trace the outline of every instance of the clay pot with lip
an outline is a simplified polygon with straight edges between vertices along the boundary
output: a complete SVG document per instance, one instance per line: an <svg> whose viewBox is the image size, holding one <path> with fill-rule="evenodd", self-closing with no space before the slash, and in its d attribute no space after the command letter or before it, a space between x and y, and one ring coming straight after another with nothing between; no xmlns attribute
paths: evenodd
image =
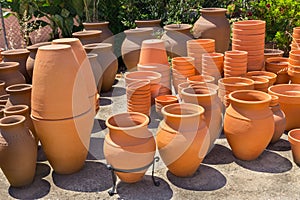
<svg viewBox="0 0 300 200"><path fill-rule="evenodd" d="M19 70L18 71L19 63L17 62L4 62L0 63L0 80L4 81L5 83L5 87L7 87L11 85L17 84L21 84L26 82L25 78Z"/></svg>
<svg viewBox="0 0 300 200"><path fill-rule="evenodd" d="M102 42L101 36L102 32L103 31L98 30L88 30L84 31L80 31L72 33L72 36L79 39L82 44L83 45L95 43L99 43Z"/></svg>
<svg viewBox="0 0 300 200"><path fill-rule="evenodd" d="M266 92L267 94L268 90L269 84L269 79L265 78L266 77L254 76L248 76L246 77L254 81L254 89L259 91Z"/></svg>
<svg viewBox="0 0 300 200"><path fill-rule="evenodd" d="M271 143L274 143L278 141L284 132L286 125L286 119L285 114L281 109L278 100L279 99L278 96L272 95L271 95L272 99L270 104L270 108L273 113L274 123L275 121L275 127L272 139L271 138Z"/></svg>
<svg viewBox="0 0 300 200"><path fill-rule="evenodd" d="M289 83L290 78L287 72L288 70L288 66L289 60L288 58L278 57L270 57L265 60L265 70L271 72L275 73L277 76L276 80L274 84L282 84Z"/></svg>
<svg viewBox="0 0 300 200"><path fill-rule="evenodd" d="M149 27L153 28L154 32L158 31L162 29L160 23L161 25L161 19L151 19L147 20L135 20L135 24L136 24L138 28L142 28Z"/></svg>
<svg viewBox="0 0 300 200"><path fill-rule="evenodd" d="M250 76L254 77L252 76L264 77L268 79L269 79L269 86L272 86L276 81L277 75L275 73L264 71L250 71L252 72L247 72L246 77L250 77Z"/></svg>
<svg viewBox="0 0 300 200"><path fill-rule="evenodd" d="M83 25L85 30L100 30L102 31L101 36L101 42L109 43L113 44L114 42L113 33L110 31L109 26L109 22L107 21L103 21L105 22L101 22L83 23Z"/></svg>
<svg viewBox="0 0 300 200"><path fill-rule="evenodd" d="M151 132L148 130L147 126L149 122L149 118L144 114L136 112L129 112L125 113L122 113L111 116L106 120L106 125L109 129L109 133L105 137L103 148L104 155L107 162L109 164L114 168L124 170L128 170L128 173L122 172L116 172L116 175L123 181L128 183L132 183L140 181L143 177L147 170L147 166L153 161L156 149L156 144ZM144 167L144 169L140 169Z"/></svg>
<svg viewBox="0 0 300 200"><path fill-rule="evenodd" d="M7 87L6 90L7 94L9 94L9 98L6 104L7 107L14 105L27 105L30 109L31 107L31 97L32 85L30 84L17 84Z"/></svg>
<svg viewBox="0 0 300 200"><path fill-rule="evenodd" d="M208 129L204 120L204 111L203 107L194 104L184 103L179 104L175 103L163 107L161 111L164 117L163 121L160 122L156 137L157 144L160 156L165 164L172 174L179 177L189 177L193 175L199 167L209 148L210 140Z"/></svg>
<svg viewBox="0 0 300 200"><path fill-rule="evenodd" d="M298 165L300 165L300 129L298 128L297 128L290 130L288 133L288 140L291 146L292 154L294 162Z"/></svg>
<svg viewBox="0 0 300 200"><path fill-rule="evenodd" d="M178 103L178 98L176 96L172 95L162 95L164 96L159 96L155 98L155 109L158 114L161 115L161 111L162 107L175 103Z"/></svg>
<svg viewBox="0 0 300 200"><path fill-rule="evenodd" d="M224 118L224 131L225 135L234 155L239 159L244 160L255 160L265 149L271 140L274 132L274 120L272 111L268 108L272 97L268 94L260 91L250 90L241 90L239 91L235 91L229 94L230 103L229 107L227 107Z"/></svg>
<svg viewBox="0 0 300 200"><path fill-rule="evenodd" d="M142 41L141 50L140 49L139 63L137 64L141 65L156 64L168 65L168 61L166 49L165 45L165 41L157 39L148 39L150 40L146 40Z"/></svg>
<svg viewBox="0 0 300 200"><path fill-rule="evenodd" d="M3 57L3 61L6 62L17 62L19 63L18 68L19 70L23 75L25 77L26 83L30 83L31 81L31 80L27 72L26 67L26 62L28 57L30 53L27 49L12 49L14 50L10 50L2 51L1 54Z"/></svg>
<svg viewBox="0 0 300 200"><path fill-rule="evenodd" d="M25 118L24 116L16 115L12 115L0 119L0 127L1 131L0 140L0 166L4 174L12 187L20 187L28 185L33 182L35 176L37 153L37 146L33 136L27 127L24 126Z"/></svg>

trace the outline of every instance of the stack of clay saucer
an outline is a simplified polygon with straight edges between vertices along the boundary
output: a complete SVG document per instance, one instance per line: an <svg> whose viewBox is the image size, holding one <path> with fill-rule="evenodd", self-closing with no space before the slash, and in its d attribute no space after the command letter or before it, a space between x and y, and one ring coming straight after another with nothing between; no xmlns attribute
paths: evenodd
<svg viewBox="0 0 300 200"><path fill-rule="evenodd" d="M292 50L291 52L290 50L289 57L288 70L288 74L290 77L291 83L295 83L300 84L300 50Z"/></svg>
<svg viewBox="0 0 300 200"><path fill-rule="evenodd" d="M202 74L205 75L209 75L215 77L216 81L217 80L222 77L223 72L224 54L220 53L206 53L202 55Z"/></svg>
<svg viewBox="0 0 300 200"><path fill-rule="evenodd" d="M264 54L265 32L265 21L259 20L244 20L246 21L242 21L234 22L233 24L232 33L233 31L232 44L232 50L236 50L247 51L248 53L248 60L247 71L251 71L260 70L263 68L264 64Z"/></svg>
<svg viewBox="0 0 300 200"><path fill-rule="evenodd" d="M277 74L277 78L275 83L273 84L285 84L289 83L290 78L288 74L288 70L289 58L279 57L270 57L265 60L265 70ZM293 62L292 60L291 62ZM300 65L300 62L299 63Z"/></svg>
<svg viewBox="0 0 300 200"><path fill-rule="evenodd" d="M195 40L191 40L187 41L187 54L190 58L191 57L195 58L195 64L196 74L201 74L202 72L202 55L206 53L211 53L215 52L215 40L213 39L193 39Z"/></svg>
<svg viewBox="0 0 300 200"><path fill-rule="evenodd" d="M224 77L236 77L245 76L245 75L247 71L247 59L248 53L247 51L243 51L235 50L233 51L227 51L225 52L224 61Z"/></svg>
<svg viewBox="0 0 300 200"><path fill-rule="evenodd" d="M195 58L191 57L176 57L172 58L172 75L173 85L176 92L177 94L178 85L181 83L186 82L187 78L191 76L195 75L195 69L194 64Z"/></svg>
<svg viewBox="0 0 300 200"><path fill-rule="evenodd" d="M293 29L293 38L291 46L291 50L300 50L300 27L296 27L294 28Z"/></svg>
<svg viewBox="0 0 300 200"><path fill-rule="evenodd" d="M127 85L126 89L127 101L127 108L128 112L139 112L147 115L150 116L151 98L151 90L150 92L151 85L149 80L138 80L136 81L131 83Z"/></svg>

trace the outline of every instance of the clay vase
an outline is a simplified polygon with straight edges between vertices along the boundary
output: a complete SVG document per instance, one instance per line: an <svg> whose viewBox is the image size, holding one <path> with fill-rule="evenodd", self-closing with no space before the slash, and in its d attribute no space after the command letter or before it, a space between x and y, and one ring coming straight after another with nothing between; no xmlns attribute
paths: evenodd
<svg viewBox="0 0 300 200"><path fill-rule="evenodd" d="M240 91L236 91L229 94L230 105L227 107L224 118L224 131L225 135L234 155L241 160L255 160L264 150L270 142L274 132L274 120L272 111L268 108L272 97L268 94L260 91L250 90L242 90Z"/></svg>
<svg viewBox="0 0 300 200"><path fill-rule="evenodd" d="M0 166L4 174L12 187L20 187L25 186L31 183L34 179L36 167L37 151L37 146L35 142L34 138L30 131L24 126L25 118L24 116L17 115L9 116L0 119L0 127L1 131L0 140Z"/></svg>
<svg viewBox="0 0 300 200"><path fill-rule="evenodd" d="M18 69L19 65L19 63L17 62L3 62L1 63L0 64L0 80L4 81L5 83L5 87L7 87L14 84L21 84L26 82L25 78Z"/></svg>
<svg viewBox="0 0 300 200"><path fill-rule="evenodd" d="M219 138L220 135L222 131L222 112L221 103L217 95L217 91L203 86L196 86L198 87L190 88L184 88L181 92L182 98L185 103L191 103L199 105L203 107L205 111L204 113L205 121L209 130L210 138L210 144L209 151L214 147L214 143L217 138Z"/></svg>
<svg viewBox="0 0 300 200"><path fill-rule="evenodd" d="M275 121L275 127L272 139L271 138L271 143L274 143L278 141L284 132L285 131L286 123L286 118L284 113L281 109L278 100L279 99L277 96L273 95L271 95L272 99L270 104L270 108L273 113L274 123Z"/></svg>
<svg viewBox="0 0 300 200"><path fill-rule="evenodd" d="M30 52L28 50L24 49L12 49L14 50L9 50L1 52L1 54L3 57L3 61L6 62L18 62L19 64L18 68L19 70L23 75L25 77L26 83L30 83L31 81L30 77L27 72L26 67L26 62Z"/></svg>
<svg viewBox="0 0 300 200"><path fill-rule="evenodd" d="M41 43L37 43L27 47L27 50L30 52L26 62L26 70L30 78L32 79L32 76L34 67L34 63L37 51L40 46L49 45L52 43L50 42L43 42Z"/></svg>
<svg viewBox="0 0 300 200"><path fill-rule="evenodd" d="M192 26L188 24L168 24L170 25L166 25L162 28L166 31L165 32L161 38L162 40L166 41L166 47L168 55L172 58L174 57L183 56L181 57L187 56L187 41L192 39L192 34L190 33Z"/></svg>
<svg viewBox="0 0 300 200"><path fill-rule="evenodd" d="M100 30L102 31L101 36L101 42L108 43L112 44L113 46L114 40L113 34L109 28L109 22L107 21L103 21L105 22L99 22L87 23L83 23L84 29L87 30Z"/></svg>
<svg viewBox="0 0 300 200"><path fill-rule="evenodd" d="M102 86L103 78L103 71L101 66L99 62L98 61L97 57L98 55L94 53L91 53L87 54L87 55L91 65L94 77L95 83L97 86L98 94L100 94Z"/></svg>
<svg viewBox="0 0 300 200"><path fill-rule="evenodd" d="M60 45L48 45L39 47L35 62L35 69L33 73L32 94L32 114L35 118L42 119L52 120L72 118L72 117L81 115L86 112L92 107L86 85L86 79L84 79L83 73L80 73L83 66L80 68L76 58L70 45ZM90 78L94 85L93 73Z"/></svg>
<svg viewBox="0 0 300 200"><path fill-rule="evenodd" d="M276 95L280 98L278 99L280 107L285 114L286 118L286 125L285 130L290 130L299 127L300 121L299 117L296 117L299 115L300 109L300 85L296 84L277 84L279 85L274 85L268 88L268 93L272 95Z"/></svg>
<svg viewBox="0 0 300 200"><path fill-rule="evenodd" d="M163 107L161 111L164 117L163 121L160 122L156 137L157 144L160 156L164 163L172 174L179 177L190 177L195 173L205 156L209 147L210 139L207 127L204 118L204 111L203 107L194 104L184 103L181 104L175 103Z"/></svg>
<svg viewBox="0 0 300 200"><path fill-rule="evenodd" d="M3 95L7 94L5 90L5 85L6 83L4 81L0 80L0 96Z"/></svg>
<svg viewBox="0 0 300 200"><path fill-rule="evenodd" d="M94 43L98 43L102 42L101 36L102 32L103 31L95 30L88 30L84 31L80 31L72 33L72 36L79 39L82 45L90 44Z"/></svg>
<svg viewBox="0 0 300 200"><path fill-rule="evenodd" d="M154 33L158 31L161 31L162 29L161 24L160 26L161 22L161 19L152 19L148 20L135 20L135 25L136 23L137 28L143 28L148 27L153 28Z"/></svg>
<svg viewBox="0 0 300 200"><path fill-rule="evenodd" d="M84 46L85 49L87 53L93 53L98 54L97 59L102 68L103 74L103 78L101 90L103 92L107 92L111 89L113 84L115 80L115 78L118 68L118 62L117 58L113 52L112 45L113 44L107 43L96 43L94 44L89 44Z"/></svg>
<svg viewBox="0 0 300 200"><path fill-rule="evenodd" d="M7 107L3 110L4 114L4 116L19 115L21 115L25 117L25 122L24 120L25 127L26 127L30 130L34 137L36 142L36 145L38 145L38 142L39 140L32 121L30 117L30 108L26 105L13 105L8 107Z"/></svg>
<svg viewBox="0 0 300 200"><path fill-rule="evenodd" d="M124 170L128 170L128 173L120 172L115 172L118 177L124 182L131 183L137 182L141 180L148 168L140 169L147 166L153 161L156 149L156 144L151 132L148 130L147 126L149 122L149 117L141 113L135 112L128 112L114 115L110 117L106 120L106 125L109 129L109 133L105 137L103 148L104 155L107 162L109 164L114 168Z"/></svg>
<svg viewBox="0 0 300 200"><path fill-rule="evenodd" d="M227 10L222 8L203 8L199 11L201 12L201 16L195 23L193 29L193 34L195 38L212 39L214 39L216 43L216 52L223 53L228 50L229 46L230 36L230 26L229 22L226 17L225 14ZM220 36L220 32L222 32L222 36Z"/></svg>
<svg viewBox="0 0 300 200"><path fill-rule="evenodd" d="M160 96L157 96L155 99L155 110L157 114L161 116L162 114L161 115L161 110L164 106L169 105L174 103L178 103L178 98L176 96L172 95L164 95Z"/></svg>
<svg viewBox="0 0 300 200"><path fill-rule="evenodd" d="M126 30L124 32L126 36L122 44L121 49L122 58L127 68L127 71L132 71L136 70L137 65L139 61L140 52L142 43L145 40L150 39L154 39L154 36L152 36L153 29L151 28L138 28L134 29Z"/></svg>
<svg viewBox="0 0 300 200"><path fill-rule="evenodd" d="M298 165L300 165L300 129L293 129L288 132L288 141L290 142L292 153L293 158L294 162Z"/></svg>
<svg viewBox="0 0 300 200"><path fill-rule="evenodd" d="M8 100L6 104L6 108L7 107L14 105L27 105L30 109L31 107L31 97L32 85L28 84L14 84L16 85L12 85L6 88L6 92L10 95Z"/></svg>
<svg viewBox="0 0 300 200"><path fill-rule="evenodd" d="M277 76L276 80L274 84L284 84L289 83L290 78L287 71L288 71L288 58L278 57L270 57L265 60L265 70L271 72L275 73Z"/></svg>

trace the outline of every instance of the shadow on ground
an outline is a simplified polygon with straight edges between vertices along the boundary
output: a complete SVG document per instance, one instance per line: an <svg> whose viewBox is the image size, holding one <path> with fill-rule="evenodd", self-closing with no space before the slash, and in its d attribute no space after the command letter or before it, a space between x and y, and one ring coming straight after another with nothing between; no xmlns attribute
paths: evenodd
<svg viewBox="0 0 300 200"><path fill-rule="evenodd" d="M100 160L105 159L103 151L103 148L104 138L93 138L93 136L90 140L90 145L88 154L87 159L88 160Z"/></svg>
<svg viewBox="0 0 300 200"><path fill-rule="evenodd" d="M214 148L207 155L203 161L203 163L208 164L216 165L223 164L229 164L233 162L234 162L235 159L233 155L231 150L223 145L215 144Z"/></svg>
<svg viewBox="0 0 300 200"><path fill-rule="evenodd" d="M278 139L280 140L275 143L271 144L269 144L267 148L268 150L279 151L287 151L291 150L291 148L290 143L286 140L282 139Z"/></svg>
<svg viewBox="0 0 300 200"><path fill-rule="evenodd" d="M225 186L227 181L225 176L217 170L211 167L202 164L198 169L195 174L191 177L182 178L174 175L169 171L167 172L167 176L171 183L178 187L189 190L200 191L210 191L217 190Z"/></svg>

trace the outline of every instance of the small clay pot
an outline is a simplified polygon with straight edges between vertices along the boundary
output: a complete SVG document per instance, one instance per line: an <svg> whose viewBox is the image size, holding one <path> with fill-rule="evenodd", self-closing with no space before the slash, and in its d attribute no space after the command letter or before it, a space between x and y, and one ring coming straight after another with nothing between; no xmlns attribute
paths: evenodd
<svg viewBox="0 0 300 200"><path fill-rule="evenodd" d="M284 132L286 125L286 119L285 114L281 109L278 100L279 99L278 96L272 95L271 94L272 99L270 105L270 109L272 110L273 114L274 121L275 123L275 127L273 136L271 140L271 143L274 143L278 141Z"/></svg>
<svg viewBox="0 0 300 200"><path fill-rule="evenodd" d="M264 77L268 79L269 79L269 86L272 86L276 81L277 75L275 73L264 71L250 71L252 72L247 72L246 77L255 76Z"/></svg>
<svg viewBox="0 0 300 200"><path fill-rule="evenodd" d="M289 60L288 58L278 57L270 57L265 60L265 67L266 71L272 72L276 74L277 74L276 82L273 84L282 84L289 83L290 78L287 72L288 70L288 66Z"/></svg>
<svg viewBox="0 0 300 200"><path fill-rule="evenodd" d="M168 61L166 49L165 45L165 41L157 39L152 39L148 40L144 40L142 43L139 60L139 65L157 64L168 65Z"/></svg>
<svg viewBox="0 0 300 200"><path fill-rule="evenodd" d="M16 85L12 85L6 88L6 92L10 95L6 105L8 107L14 105L27 105L30 109L31 107L31 97L32 85L30 84L14 84Z"/></svg>
<svg viewBox="0 0 300 200"><path fill-rule="evenodd" d="M263 77L255 76L248 76L246 77L254 81L254 89L259 91L266 92L267 94L268 90L269 84L269 79Z"/></svg>
<svg viewBox="0 0 300 200"><path fill-rule="evenodd" d="M300 129L296 128L298 129L293 129L288 132L288 141L290 142L291 146L292 153L294 162L298 165L300 165Z"/></svg>
<svg viewBox="0 0 300 200"><path fill-rule="evenodd" d="M7 87L11 85L17 84L21 84L26 82L25 78L22 74L18 69L19 67L19 63L17 62L3 62L1 63L0 64L0 80L4 81L5 83L5 87Z"/></svg>
<svg viewBox="0 0 300 200"><path fill-rule="evenodd" d="M157 113L161 115L161 111L162 107L175 103L178 103L178 98L176 96L172 95L162 95L164 96L159 96L155 98L155 109Z"/></svg>

